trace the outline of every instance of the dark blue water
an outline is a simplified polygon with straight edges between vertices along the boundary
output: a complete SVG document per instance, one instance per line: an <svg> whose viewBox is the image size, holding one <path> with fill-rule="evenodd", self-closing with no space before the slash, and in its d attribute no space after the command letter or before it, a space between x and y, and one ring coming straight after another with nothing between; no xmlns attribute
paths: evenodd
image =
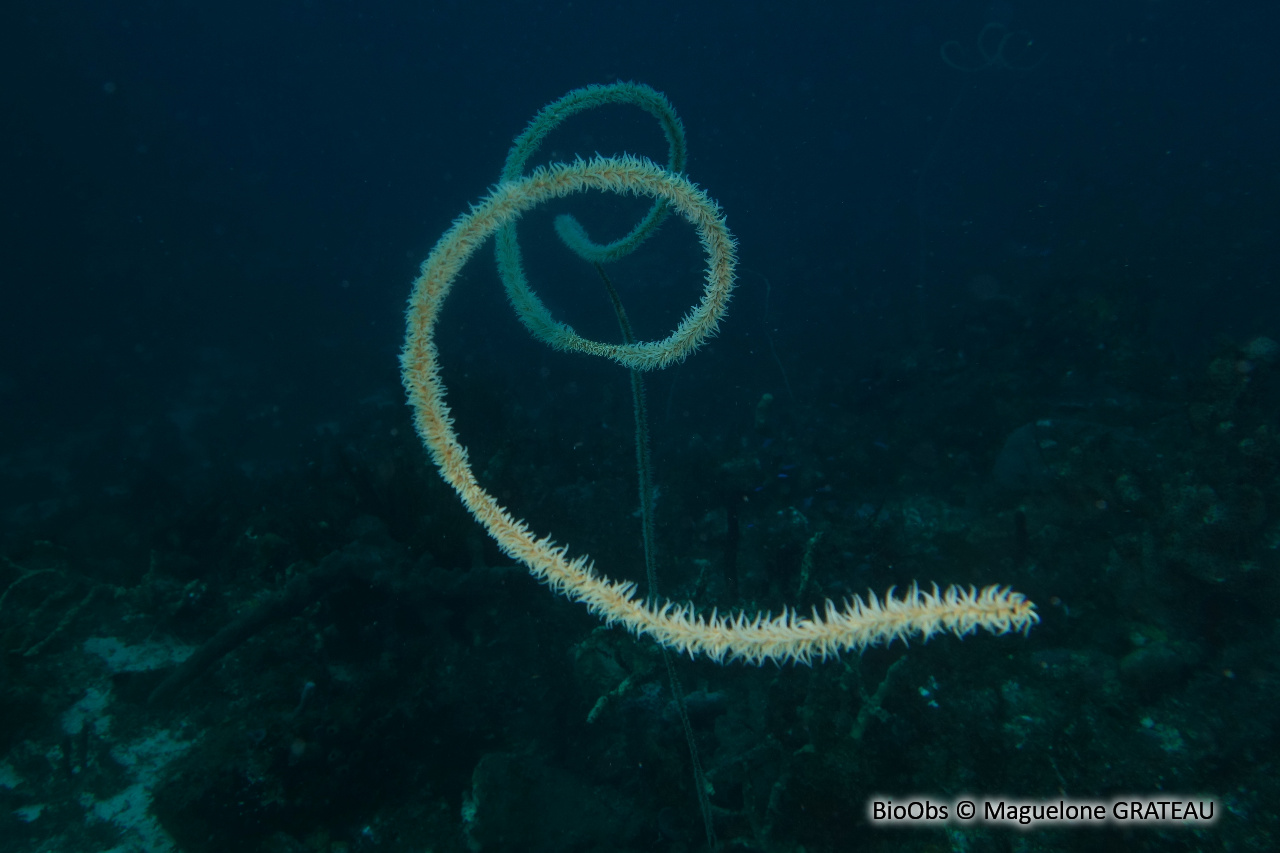
<svg viewBox="0 0 1280 853"><path fill-rule="evenodd" d="M398 372L406 300L420 264L447 226L496 184L511 141L542 106L579 86L633 79L666 93L688 131L688 176L720 203L739 248L738 286L719 335L685 363L645 378L653 461L656 568L663 594L710 610L801 608L911 583L1009 584L1036 602L1042 623L1027 636L896 644L805 668L678 661L718 850L1269 849L1277 832L1275 620L1280 616L1280 340L1276 7L1268 3L589 4L53 3L8 6L0 19L0 842L2 850L694 850L708 847L688 744L657 645L609 630L513 567L440 480L414 433ZM466 267L445 310L438 340L457 429L481 483L537 532L593 556L604 574L644 582L632 395L625 369L542 346L513 318L487 246ZM963 792L989 800L1213 799L1217 823L1060 828L1045 821L1025 835L981 819L884 831L868 817L873 797L953 803ZM592 338L621 339L599 276L555 238L552 215L571 211L602 239L621 235L646 209L637 199L581 195L530 213L518 224L531 282L557 316ZM704 261L693 229L672 219L635 254L607 268L640 339L664 337L700 295ZM667 145L650 115L616 104L574 117L550 135L535 164L628 152L662 161Z"/></svg>

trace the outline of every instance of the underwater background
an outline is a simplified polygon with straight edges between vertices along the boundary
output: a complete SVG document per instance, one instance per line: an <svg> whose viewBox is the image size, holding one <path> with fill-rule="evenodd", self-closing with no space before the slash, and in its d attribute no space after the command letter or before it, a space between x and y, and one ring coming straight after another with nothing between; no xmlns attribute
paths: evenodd
<svg viewBox="0 0 1280 853"><path fill-rule="evenodd" d="M588 3L90 2L15 0L0 17L0 798L0 851L43 851L808 851L1273 850L1279 845L1280 601L1280 63L1274 50L1280 6L1265 2ZM656 571L663 595L707 611L782 611L911 585L1010 585L1036 603L1041 623L1023 634L891 644L804 666L675 659L543 588L491 542L440 477L415 433L398 370L406 301L418 268L449 224L496 184L511 141L542 107L575 88L631 79L666 93L688 133L687 175L719 203L738 242L738 284L718 336L682 364L646 376ZM510 309L487 245L463 269L437 335L455 425L481 483L516 515L617 579L645 580L632 390L626 369L534 341ZM599 273L560 244L552 218L570 211L596 236L623 235L647 210L641 199L589 193L542 206L518 223L529 279L556 316L592 338L622 340ZM872 802L952 802L965 795L994 803L1166 799L1213 804L1215 820L1016 828L1000 820L876 826ZM705 262L694 230L675 218L608 272L641 340L665 337L700 296ZM572 117L548 136L533 165L625 152L665 160L662 128L634 106L610 105Z"/></svg>

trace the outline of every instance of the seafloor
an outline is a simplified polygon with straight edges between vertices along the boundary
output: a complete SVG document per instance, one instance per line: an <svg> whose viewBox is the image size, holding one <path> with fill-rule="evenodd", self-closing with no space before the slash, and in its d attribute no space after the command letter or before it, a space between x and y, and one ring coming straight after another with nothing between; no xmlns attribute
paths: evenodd
<svg viewBox="0 0 1280 853"><path fill-rule="evenodd" d="M970 325L965 350L921 344L882 354L868 382L840 384L837 370L789 371L790 389L759 397L739 432L677 435L661 390L654 397L659 567L665 594L710 608L801 606L909 582L1008 583L1036 601L1042 621L1027 638L979 636L873 650L804 668L677 661L721 849L747 851L1274 850L1279 842L1275 728L1280 702L1277 656L1280 564L1280 362L1270 339L1225 340L1190 370L1171 370L1126 333L1125 306L1064 288L1024 304L978 292L992 334ZM338 428L317 427L309 457L267 468L218 463L219 420L118 429L96 422L0 453L5 495L0 556L0 828L4 851L625 851L706 849L688 750L659 651L554 596L497 553L430 467L392 380ZM494 406L487 428L493 453L475 463L494 492L517 508L552 500L560 540L613 543L596 555L604 572L642 577L626 379L620 375L606 440L569 452L547 413L590 404L575 386L549 383L546 409ZM888 831L867 825L869 797L955 797L966 792L1040 799L1183 795L1216 801L1215 825L1021 831L991 824Z"/></svg>

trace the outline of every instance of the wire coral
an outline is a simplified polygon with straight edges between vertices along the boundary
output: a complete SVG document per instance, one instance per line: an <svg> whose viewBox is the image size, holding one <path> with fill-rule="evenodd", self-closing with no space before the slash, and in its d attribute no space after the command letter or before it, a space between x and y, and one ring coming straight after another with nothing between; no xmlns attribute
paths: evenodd
<svg viewBox="0 0 1280 853"><path fill-rule="evenodd" d="M808 663L873 645L948 632L961 637L980 629L995 633L1026 632L1040 620L1032 602L1007 587L922 589L914 583L901 595L854 597L840 605L830 601L805 616L788 607L780 614L699 614L693 604L642 600L633 582L614 581L596 571L586 555L569 558L568 547L535 534L480 485L452 424L434 334L442 306L463 266L490 237L499 236L499 258L516 251L513 224L522 214L546 202L590 190L644 196L655 201L648 216L632 233L641 241L669 209L693 225L708 259L702 297L668 337L658 341L615 344L587 340L553 317L526 285L507 292L526 326L554 348L595 354L636 370L660 369L687 357L718 330L733 292L737 250L718 204L674 168L683 165L683 133L664 97L656 101L634 84L618 84L650 106L668 131L672 169L629 155L551 164L520 175L530 153L564 112L610 101L604 86L575 91L543 111L513 148L502 181L446 231L423 263L408 304L406 337L401 355L402 378L414 414L415 427L440 472L500 548L557 593L582 604L608 624L620 624L636 635L647 635L672 651L724 661Z"/></svg>

